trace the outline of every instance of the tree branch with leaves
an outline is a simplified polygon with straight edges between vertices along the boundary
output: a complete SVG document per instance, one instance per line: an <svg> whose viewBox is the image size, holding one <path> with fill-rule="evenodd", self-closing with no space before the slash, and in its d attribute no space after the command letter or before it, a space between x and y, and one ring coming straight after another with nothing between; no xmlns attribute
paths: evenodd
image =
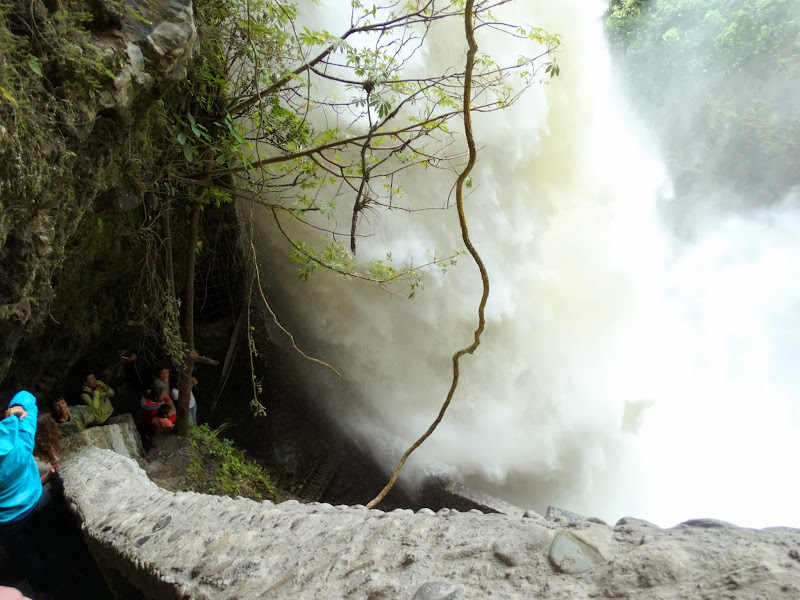
<svg viewBox="0 0 800 600"><path fill-rule="evenodd" d="M437 250L422 264L394 265L390 248L383 257L358 262L356 253L365 218L391 212L441 209L453 206L452 200L408 198L401 178L416 167L459 171L455 205L463 207L463 187L472 185L463 161L471 168L477 153L469 131L467 155L456 150L461 134L450 123L472 114L502 110L515 103L526 88L559 74L554 54L561 40L536 27L507 24L493 14L511 0L479 0L448 2L437 0L399 0L367 5L352 0L348 26L338 35L304 26L296 4L271 0L200 0L197 4L202 57L184 91L180 109L167 114L174 152L158 184L180 189L180 194L195 195L203 209L241 198L265 206L303 280L322 270L376 284L393 294L408 286L412 299L421 285L421 272L428 267L451 267L463 250ZM434 29L466 19L470 20L468 60L462 69L454 66L437 69L417 59L430 42ZM532 53L504 63L471 47L476 29L488 28L524 42ZM188 379L182 374L180 406Z"/></svg>

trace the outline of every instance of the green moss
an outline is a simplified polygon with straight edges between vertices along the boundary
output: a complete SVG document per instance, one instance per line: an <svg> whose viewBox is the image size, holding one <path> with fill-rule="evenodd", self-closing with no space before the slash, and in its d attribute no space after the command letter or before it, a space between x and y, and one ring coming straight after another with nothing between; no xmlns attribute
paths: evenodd
<svg viewBox="0 0 800 600"><path fill-rule="evenodd" d="M164 275L164 250L161 214L164 198L170 198L174 256L184 256L193 186L168 186L166 170L179 150L170 124L175 114L186 114L186 83L149 105L144 97L124 118L112 111L97 113L98 94L122 66L119 44L109 43L107 31L116 31L125 9L122 3L63 0L50 12L40 3L0 0L0 335L7 341L0 349L0 386L15 387L35 381L46 391L61 387L78 360L121 338L138 340L137 348L155 360L162 360L178 322L177 306L168 305ZM184 261L176 259L174 270L178 289L185 283ZM214 248L214 241L204 238L204 247Z"/></svg>
<svg viewBox="0 0 800 600"><path fill-rule="evenodd" d="M189 436L191 447L191 453L187 476L188 483L192 490L201 492L234 497L241 496L259 500L268 499L277 502L282 501L263 468L256 462L246 457L244 452L235 448L232 441L228 439L218 437L224 426L212 431L208 425L190 426Z"/></svg>

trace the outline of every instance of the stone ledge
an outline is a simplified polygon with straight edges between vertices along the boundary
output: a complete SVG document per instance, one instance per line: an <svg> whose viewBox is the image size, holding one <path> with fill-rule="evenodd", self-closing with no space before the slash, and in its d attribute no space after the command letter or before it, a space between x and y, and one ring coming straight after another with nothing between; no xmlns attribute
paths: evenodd
<svg viewBox="0 0 800 600"><path fill-rule="evenodd" d="M681 598L800 598L800 531L786 528L757 531L724 524L713 527L683 526L665 530L635 519L624 520L614 527L588 521L568 523L495 514L395 510L389 513L357 507L335 507L325 504L274 503L162 490L152 483L134 461L108 450L86 447L64 462L61 472L70 506L82 519L87 542L119 598L135 589L149 598L246 599L408 599L427 600L500 598L510 600L537 597L560 598L621 598L671 600Z"/></svg>
<svg viewBox="0 0 800 600"><path fill-rule="evenodd" d="M122 456L135 459L143 458L144 452L141 440L137 432L133 418L129 413L117 416L111 417L106 425L91 427L68 437L63 442L65 454L76 452L82 448L90 446L112 450Z"/></svg>

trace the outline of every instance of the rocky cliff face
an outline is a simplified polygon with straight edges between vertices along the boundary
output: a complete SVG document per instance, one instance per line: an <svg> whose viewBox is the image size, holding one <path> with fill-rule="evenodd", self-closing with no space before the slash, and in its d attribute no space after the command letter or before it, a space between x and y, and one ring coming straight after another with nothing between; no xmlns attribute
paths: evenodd
<svg viewBox="0 0 800 600"><path fill-rule="evenodd" d="M627 598L666 600L693 598L708 600L794 599L800 597L800 531L786 528L752 530L709 519L692 521L665 530L642 520L627 518L612 526L590 520L551 522L529 511L522 516L424 509L416 513L399 509L391 512L325 504L272 503L165 491L151 482L133 460L107 450L85 448L63 464L62 473L71 507L83 521L86 540L118 597L223 599L280 599L429 600Z"/></svg>
<svg viewBox="0 0 800 600"><path fill-rule="evenodd" d="M139 122L151 104L168 88L185 77L196 45L197 34L190 0L119 1L115 0L35 0L0 6L0 340L0 383L8 376L20 344L41 334L51 311L55 291L69 247L101 224L90 218L99 205L121 208L140 205L149 170ZM97 285L87 284L81 295L97 293Z"/></svg>

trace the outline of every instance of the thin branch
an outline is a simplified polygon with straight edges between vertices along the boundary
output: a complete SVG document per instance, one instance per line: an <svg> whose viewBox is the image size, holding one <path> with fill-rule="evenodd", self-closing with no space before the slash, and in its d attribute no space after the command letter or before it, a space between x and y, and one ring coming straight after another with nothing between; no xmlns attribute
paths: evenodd
<svg viewBox="0 0 800 600"><path fill-rule="evenodd" d="M408 271L405 270L392 277L385 279L380 279L363 275L356 273L339 270L310 254L297 244L292 237L288 235L277 216L277 210L282 207L269 206L273 213L274 220L284 238L290 243L295 250L310 260L322 267L344 276L371 282L375 283L382 286L402 279L404 275L408 275ZM430 261L415 268L410 266L409 270L417 270L455 258L459 254L454 254L447 257Z"/></svg>
<svg viewBox="0 0 800 600"><path fill-rule="evenodd" d="M282 326L266 298L262 287L258 265L258 259L256 249L253 240L253 218L251 209L250 214L250 236L249 243L251 247L253 258L253 265L256 283L262 300L267 310L271 315L276 326L284 333L285 333L291 342L294 349L305 358L311 361L327 367L338 376L340 376L339 372L332 366L326 362L308 355L298 347L292 334Z"/></svg>
<svg viewBox="0 0 800 600"><path fill-rule="evenodd" d="M411 28L418 23L430 28L431 23L459 14L458 10L450 10L450 6L439 11L433 10L434 0L431 0L415 11L406 13L402 12L395 17L379 23L374 23L361 26L352 26L340 36L339 40L345 40L357 33L376 32L383 34L397 28ZM264 89L240 101L228 109L232 115L240 114L267 97L282 90L289 81L325 60L329 56L335 51L335 45L331 44L309 61L304 58L302 64ZM480 3L477 12L486 12L509 1L502 0L492 4Z"/></svg>

